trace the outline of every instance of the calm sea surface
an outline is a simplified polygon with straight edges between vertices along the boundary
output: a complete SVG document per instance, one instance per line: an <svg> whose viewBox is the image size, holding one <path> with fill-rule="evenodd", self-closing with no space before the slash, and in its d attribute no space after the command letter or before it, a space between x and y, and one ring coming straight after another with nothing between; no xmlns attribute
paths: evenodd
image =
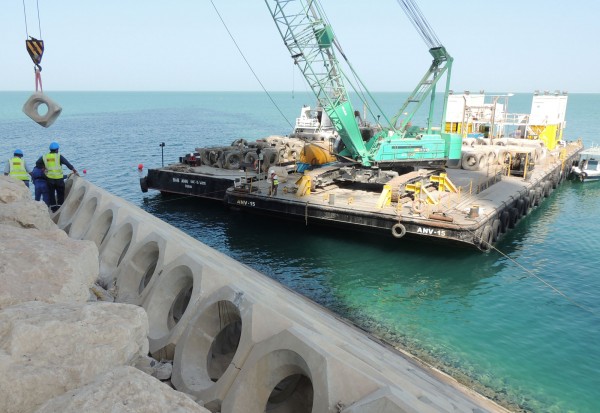
<svg viewBox="0 0 600 413"><path fill-rule="evenodd" d="M237 138L256 139L272 134L288 134L301 106L315 101L306 93L273 93L273 97L283 113L283 117L264 93L122 93L55 92L48 95L64 107L62 116L48 130L40 127L20 112L29 92L0 92L0 160L5 161L17 147L23 150L29 163L44 153L53 139L61 143L61 152L80 172L86 169L85 179L129 201L222 252L258 270L344 316L398 346L404 347L486 394L507 401L513 408L536 412L599 412L600 404L600 184L565 183L542 206L527 216L497 247L507 256L494 252L488 254L427 244L403 243L391 237L373 238L360 234L248 216L194 199L163 198L157 193L141 193L136 165L161 166L161 142L165 142L164 163L170 163L199 146L229 143ZM581 137L586 145L600 144L599 118L600 94L572 94L569 98L566 135L569 140ZM375 94L388 115L401 106L405 94ZM510 100L509 111L529 113L531 96L518 94ZM536 279L540 277L565 296Z"/></svg>

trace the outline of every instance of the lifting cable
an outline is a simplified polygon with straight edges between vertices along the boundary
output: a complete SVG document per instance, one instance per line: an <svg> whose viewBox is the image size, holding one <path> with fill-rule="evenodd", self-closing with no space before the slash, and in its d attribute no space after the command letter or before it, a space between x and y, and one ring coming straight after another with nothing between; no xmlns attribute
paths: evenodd
<svg viewBox="0 0 600 413"><path fill-rule="evenodd" d="M419 34L430 49L432 48L442 46L437 36L421 11L413 0L397 0L397 1Z"/></svg>
<svg viewBox="0 0 600 413"><path fill-rule="evenodd" d="M62 109L59 105L43 93L41 74L42 68L40 65L44 51L44 41L40 39L42 37L40 13L39 8L39 0L36 0L37 14L38 21L39 39L29 35L25 0L23 0L23 7L26 35L26 48L28 53L34 64L35 82L35 92L25 103L23 107L23 112L35 122L44 127L50 127L61 113ZM44 107L48 110L44 111L39 110Z"/></svg>
<svg viewBox="0 0 600 413"><path fill-rule="evenodd" d="M25 0L23 0L23 6L26 35L26 49L35 66L35 77L36 93L38 90L43 93L41 75L42 68L40 65L44 50L44 41L42 40L41 21L39 11L39 0L36 0L37 13L38 21L39 39L29 35L27 20L27 15L25 3Z"/></svg>
<svg viewBox="0 0 600 413"><path fill-rule="evenodd" d="M273 104L291 128L293 129L293 126L289 120L288 120L267 90L255 72L243 53L218 10L216 6L212 0L211 3L223 25L228 33L233 42L237 49L249 68L252 73L258 82Z"/></svg>

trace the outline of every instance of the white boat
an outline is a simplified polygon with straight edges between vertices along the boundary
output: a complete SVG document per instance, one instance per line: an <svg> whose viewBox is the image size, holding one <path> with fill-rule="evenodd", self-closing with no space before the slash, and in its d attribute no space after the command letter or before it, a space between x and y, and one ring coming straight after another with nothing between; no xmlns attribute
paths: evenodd
<svg viewBox="0 0 600 413"><path fill-rule="evenodd" d="M600 167L599 163L600 159L600 147L591 147L580 152L578 162L573 166L571 171L574 178L582 182L595 181L600 180Z"/></svg>

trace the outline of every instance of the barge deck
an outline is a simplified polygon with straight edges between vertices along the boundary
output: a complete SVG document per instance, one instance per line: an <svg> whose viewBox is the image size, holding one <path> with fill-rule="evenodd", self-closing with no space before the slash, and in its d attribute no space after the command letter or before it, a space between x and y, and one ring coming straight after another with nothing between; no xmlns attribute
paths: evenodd
<svg viewBox="0 0 600 413"><path fill-rule="evenodd" d="M226 203L231 207L245 211L279 216L304 221L306 225L319 224L338 226L359 230L383 233L391 238L416 237L423 239L444 241L478 248L483 251L487 251L524 216L541 203L568 175L573 162L582 148L581 142L571 142L548 153L526 176L512 176L500 165L491 167L484 171L475 171L460 169L446 169L447 175L441 174L436 178L446 181L441 186L438 182L435 190L416 192L412 198L393 196L398 193L388 185L380 192L333 185L313 191L302 192L303 174L295 173L288 174L278 169L280 183L277 195L269 196L271 181L265 180L243 182L226 190ZM454 186L456 192L448 191L449 186Z"/></svg>

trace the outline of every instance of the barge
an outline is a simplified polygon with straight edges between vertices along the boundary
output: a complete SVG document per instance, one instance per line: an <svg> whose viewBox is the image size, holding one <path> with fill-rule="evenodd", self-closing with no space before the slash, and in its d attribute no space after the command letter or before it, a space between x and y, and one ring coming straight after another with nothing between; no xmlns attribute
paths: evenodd
<svg viewBox="0 0 600 413"><path fill-rule="evenodd" d="M321 107L313 109L309 106L303 106L300 115L296 120L293 132L289 136L275 135L254 141L243 139L236 139L228 146L216 146L196 149L179 158L179 162L158 168L149 169L146 176L140 178L140 185L143 193L151 189L160 191L164 195L172 194L196 197L209 200L224 201L227 189L233 186L234 182L265 179L268 168L274 165L291 170L296 169L296 162L307 148L320 149L331 146L337 138L337 133Z"/></svg>
<svg viewBox="0 0 600 413"><path fill-rule="evenodd" d="M277 195L270 196L270 181L262 181L241 183L227 190L226 201L229 206L243 211L273 215L303 221L306 225L319 224L344 227L361 231L378 232L391 239L407 237L449 242L459 245L475 247L483 251L489 251L496 242L534 208L540 205L567 176L571 165L582 148L581 142L571 142L554 151L549 152L526 176L510 175L508 170L500 164L482 171L452 169L427 177L426 171L417 171L411 174L413 184L399 180L385 185L380 192L337 185L332 185L322 188L310 189L311 173L290 173L274 168L280 182ZM412 190L410 196L406 189Z"/></svg>
<svg viewBox="0 0 600 413"><path fill-rule="evenodd" d="M460 162L448 168L418 169L400 174L392 174L386 182L358 183L343 178L347 162L331 162L306 169L305 148L317 143L334 148L337 137L324 113L304 107L291 136L272 136L253 143L239 141L226 148L197 148L196 152L184 155L178 163L163 168L151 169L142 181L142 190L150 188L169 193L221 201L233 209L301 221L308 225L318 224L379 233L392 239L415 238L448 242L487 251L523 217L543 202L570 173L583 148L581 141L565 142L562 138L565 121L567 95L563 93L533 95L531 114L513 114L507 112L508 96L489 96L465 93L451 96L448 101L445 129L463 134ZM259 146L269 154L261 167L256 169L256 150ZM269 172L275 172L280 180L277 195L271 195L272 183ZM232 151L240 155L233 161L227 157ZM556 119L555 123L549 123L547 119ZM328 127L320 127L321 121Z"/></svg>

